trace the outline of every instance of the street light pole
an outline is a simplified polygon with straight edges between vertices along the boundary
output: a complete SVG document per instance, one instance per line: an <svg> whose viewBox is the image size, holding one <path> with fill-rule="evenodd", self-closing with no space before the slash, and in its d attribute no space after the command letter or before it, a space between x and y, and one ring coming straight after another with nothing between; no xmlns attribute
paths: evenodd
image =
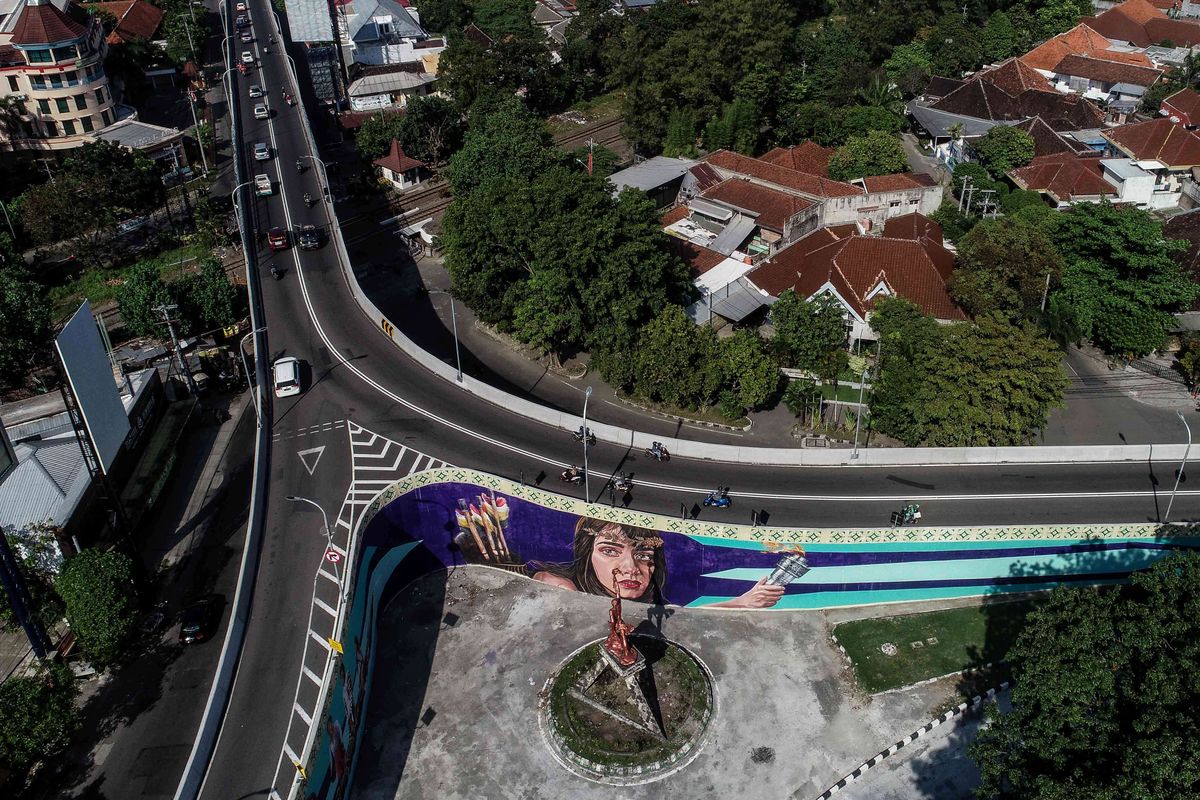
<svg viewBox="0 0 1200 800"><path fill-rule="evenodd" d="M588 450L589 430L587 424L587 409L588 401L593 392L593 386L586 386L583 410L583 455L584 459L583 463L585 482L585 501L590 501L590 486L588 466Z"/></svg>
<svg viewBox="0 0 1200 800"><path fill-rule="evenodd" d="M863 404L862 406L864 388L867 375L867 367L864 365L860 379L860 392L856 416L854 447L851 457L852 460L859 457L858 449L859 445L859 435L861 420L863 413Z"/></svg>
<svg viewBox="0 0 1200 800"><path fill-rule="evenodd" d="M452 327L455 345L455 351L457 371L457 382L462 383L463 377L458 333L456 319L456 308L454 296L451 292L443 290L432 290L426 289L427 293L432 294L441 294L449 296L450 300L452 319Z"/></svg>
<svg viewBox="0 0 1200 800"><path fill-rule="evenodd" d="M262 428L261 403L259 392L260 388L253 385L248 366L244 346L247 339L267 329L263 327L251 331L244 335L240 341L239 348L240 359L246 376L247 384L247 389L251 390L256 412L257 427Z"/></svg>
<svg viewBox="0 0 1200 800"><path fill-rule="evenodd" d="M1182 411L1176 411L1177 415L1185 427L1187 434L1187 443L1177 476L1163 521L1164 524L1168 523L1176 493L1183 475L1192 442L1192 436L1190 427Z"/></svg>
<svg viewBox="0 0 1200 800"><path fill-rule="evenodd" d="M320 504L315 501L305 497L293 495L289 495L285 497L288 501L305 503L314 507L320 512L323 520L324 532L327 539L327 547L333 549L332 533L328 522L328 518L324 509ZM334 570L340 581L341 577L335 561L334 564Z"/></svg>

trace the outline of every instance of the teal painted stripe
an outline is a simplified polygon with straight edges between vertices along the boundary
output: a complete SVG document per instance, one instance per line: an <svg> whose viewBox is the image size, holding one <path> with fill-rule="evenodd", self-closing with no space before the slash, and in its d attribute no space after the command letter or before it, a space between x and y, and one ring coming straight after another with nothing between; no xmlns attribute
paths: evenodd
<svg viewBox="0 0 1200 800"><path fill-rule="evenodd" d="M834 544L804 544L803 548L807 553L822 552L887 552L944 551L1054 547L1095 544L1124 544L1129 543L1171 545L1200 547L1200 537L1105 537L1093 539L1072 538L1066 539L1034 539L994 541L982 538L970 539L954 542L923 542L861 543L849 542ZM706 546L763 551L774 550L781 551L787 549L777 547L769 548L760 542L724 539L704 536L688 536Z"/></svg>
<svg viewBox="0 0 1200 800"><path fill-rule="evenodd" d="M815 610L838 607L986 596L1049 590L1060 584L1054 583L1040 583L1015 586L987 587L949 587L839 592L820 592L790 595L785 595L772 610ZM732 599L728 597L712 596L703 596L689 603L687 607L702 607ZM1118 579L1107 579L1099 581L1092 581L1088 585L1108 585L1126 582Z"/></svg>
<svg viewBox="0 0 1200 800"><path fill-rule="evenodd" d="M1164 551L1138 549L1035 556L1023 555L1014 557L954 559L817 567L799 580L803 584L849 584L960 580L981 580L1017 577L1084 575L1096 573L1116 573L1143 569L1167 555ZM736 568L707 573L703 577L754 582L769 574L772 569L766 568Z"/></svg>

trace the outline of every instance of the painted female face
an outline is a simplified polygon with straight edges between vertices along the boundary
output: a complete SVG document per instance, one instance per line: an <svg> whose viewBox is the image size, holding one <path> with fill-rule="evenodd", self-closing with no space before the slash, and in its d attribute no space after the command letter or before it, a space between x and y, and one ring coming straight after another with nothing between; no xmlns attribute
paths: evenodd
<svg viewBox="0 0 1200 800"><path fill-rule="evenodd" d="M637 599L643 596L649 588L654 572L654 548L624 539L611 538L601 534L595 537L591 557L591 567L597 578L609 592L624 599Z"/></svg>

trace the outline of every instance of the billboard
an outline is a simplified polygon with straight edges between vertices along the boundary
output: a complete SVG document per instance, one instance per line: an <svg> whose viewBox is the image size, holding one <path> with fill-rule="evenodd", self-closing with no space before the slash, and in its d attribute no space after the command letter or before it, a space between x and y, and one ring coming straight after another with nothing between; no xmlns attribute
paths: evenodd
<svg viewBox="0 0 1200 800"><path fill-rule="evenodd" d="M103 471L107 474L129 432L130 425L118 392L111 365L88 301L86 300L62 329L55 342L69 385L79 407L87 434L93 445Z"/></svg>
<svg viewBox="0 0 1200 800"><path fill-rule="evenodd" d="M0 420L0 483L2 483L9 473L16 467L17 463L15 451L8 436L2 420Z"/></svg>

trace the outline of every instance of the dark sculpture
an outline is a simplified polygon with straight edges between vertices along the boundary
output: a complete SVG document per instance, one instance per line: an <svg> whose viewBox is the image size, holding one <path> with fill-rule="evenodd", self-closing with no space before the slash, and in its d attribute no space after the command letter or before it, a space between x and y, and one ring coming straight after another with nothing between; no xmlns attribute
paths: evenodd
<svg viewBox="0 0 1200 800"><path fill-rule="evenodd" d="M623 621L621 599L619 594L612 599L609 617L610 632L604 643L604 647L622 667L630 667L638 660L639 654L636 648L628 643L627 636L634 630L633 626ZM620 569L613 569L613 585L617 585L617 575Z"/></svg>

